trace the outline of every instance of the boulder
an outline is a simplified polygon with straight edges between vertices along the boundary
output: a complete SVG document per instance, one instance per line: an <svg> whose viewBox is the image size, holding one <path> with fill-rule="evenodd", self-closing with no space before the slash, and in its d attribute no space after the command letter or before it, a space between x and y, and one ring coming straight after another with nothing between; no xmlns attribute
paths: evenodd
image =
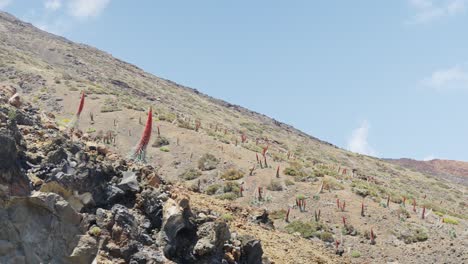
<svg viewBox="0 0 468 264"><path fill-rule="evenodd" d="M98 246L97 241L95 238L88 235L82 235L84 236L79 236L79 240L77 245L74 249L69 259L70 264L71 263L80 263L85 264L92 263L92 262L96 255L98 250Z"/></svg>
<svg viewBox="0 0 468 264"><path fill-rule="evenodd" d="M141 193L142 205L142 209L147 217L148 217L151 223L151 228L161 228L162 223L163 207L161 200L159 198L160 193L153 189L146 189Z"/></svg>
<svg viewBox="0 0 468 264"><path fill-rule="evenodd" d="M127 172L123 172L123 176L118 186L121 189L125 191L137 192L139 189L138 180L135 172L129 171L125 171Z"/></svg>
<svg viewBox="0 0 468 264"><path fill-rule="evenodd" d="M29 197L13 197L7 202L0 204L0 241L4 241L0 244L9 249L5 254L0 254L0 263L15 263L19 259L23 260L23 263L90 263L88 261L94 258L95 252L97 252L97 245L87 238L82 237L84 231L80 225L82 218L70 205L57 194L36 192Z"/></svg>
<svg viewBox="0 0 468 264"><path fill-rule="evenodd" d="M0 85L0 102L5 103L6 103L8 99L12 97L13 95L17 93L17 92L16 88L10 85L9 85L4 84Z"/></svg>
<svg viewBox="0 0 468 264"><path fill-rule="evenodd" d="M13 95L8 101L9 104L17 108L19 108L21 105L22 104L21 101L19 94L17 94L17 93Z"/></svg>
<svg viewBox="0 0 468 264"><path fill-rule="evenodd" d="M241 242L241 255L239 263L242 264L260 264L262 263L263 251L260 241L252 238L253 237L248 236L244 236L239 238Z"/></svg>
<svg viewBox="0 0 468 264"><path fill-rule="evenodd" d="M230 233L229 229L227 225L224 221L219 221L215 222L208 222L203 224L198 227L197 234L198 240L195 245L193 251L194 255L201 256L211 255L213 256L221 254L223 245L226 241L230 239Z"/></svg>
<svg viewBox="0 0 468 264"><path fill-rule="evenodd" d="M0 131L0 197L17 196L24 196L29 195L30 191L31 191L30 182L26 175L21 172L17 161L18 153L15 141L11 136L7 135L4 131Z"/></svg>
<svg viewBox="0 0 468 264"><path fill-rule="evenodd" d="M47 155L46 160L46 162L54 164L58 164L62 162L63 160L67 158L67 154L63 148L58 148L58 149L50 151Z"/></svg>

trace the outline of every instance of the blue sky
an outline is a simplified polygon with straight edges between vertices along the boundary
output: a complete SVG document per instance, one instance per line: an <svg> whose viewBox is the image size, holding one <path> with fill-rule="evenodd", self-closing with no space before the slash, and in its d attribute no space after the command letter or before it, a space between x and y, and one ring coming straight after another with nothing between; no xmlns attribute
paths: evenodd
<svg viewBox="0 0 468 264"><path fill-rule="evenodd" d="M5 10L45 30L62 35L74 41L90 44L138 66L151 73L197 89L208 94L265 114L294 126L312 135L352 151L384 157L438 158L468 160L468 124L466 116L468 112L468 0L322 1L228 0L168 1L65 0L0 0L0 9Z"/></svg>

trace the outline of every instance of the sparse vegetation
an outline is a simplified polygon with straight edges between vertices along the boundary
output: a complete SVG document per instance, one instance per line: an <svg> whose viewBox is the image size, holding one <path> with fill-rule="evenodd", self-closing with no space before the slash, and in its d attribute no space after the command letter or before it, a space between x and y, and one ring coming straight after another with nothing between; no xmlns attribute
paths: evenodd
<svg viewBox="0 0 468 264"><path fill-rule="evenodd" d="M329 232L325 231L320 234L320 239L325 242L332 242L334 241L333 234Z"/></svg>
<svg viewBox="0 0 468 264"><path fill-rule="evenodd" d="M157 137L154 141L152 145L152 147L158 148L161 147L169 145L169 140L167 138L163 137Z"/></svg>
<svg viewBox="0 0 468 264"><path fill-rule="evenodd" d="M192 180L197 178L202 175L202 172L197 169L193 168L186 170L185 172L178 176L181 178L185 180Z"/></svg>
<svg viewBox="0 0 468 264"><path fill-rule="evenodd" d="M298 162L290 162L289 165L289 167L286 167L283 171L284 174L287 175L296 177L296 176L301 178L306 176L306 174L303 170L303 166Z"/></svg>
<svg viewBox="0 0 468 264"><path fill-rule="evenodd" d="M230 222L234 220L234 216L232 214L226 213L227 214L223 214L221 217L221 219L227 222Z"/></svg>
<svg viewBox="0 0 468 264"><path fill-rule="evenodd" d="M232 192L228 192L230 193L224 193L216 197L219 199L224 200L234 200L239 197L238 196L238 195Z"/></svg>
<svg viewBox="0 0 468 264"><path fill-rule="evenodd" d="M245 174L242 171L232 168L224 172L221 176L222 179L229 180L237 180L243 178Z"/></svg>
<svg viewBox="0 0 468 264"><path fill-rule="evenodd" d="M425 241L428 239L428 235L426 231L422 228L414 225L407 225L407 226L400 230L396 231L394 231L395 236L399 239L403 241L407 244L415 243Z"/></svg>
<svg viewBox="0 0 468 264"><path fill-rule="evenodd" d="M351 185L352 189L351 190L355 193L363 197L369 196L377 197L378 195L378 191L372 183L366 182L362 180L356 179L357 180L353 180Z"/></svg>
<svg viewBox="0 0 468 264"><path fill-rule="evenodd" d="M208 186L205 192L209 195L214 195L221 187L221 185L219 184L215 184Z"/></svg>
<svg viewBox="0 0 468 264"><path fill-rule="evenodd" d="M448 216L447 216L443 218L443 223L451 224L454 225L458 225L459 223L460 222L456 219L452 218Z"/></svg>
<svg viewBox="0 0 468 264"><path fill-rule="evenodd" d="M99 237L101 233L101 229L97 226L94 226L90 228L89 233L91 235L97 237Z"/></svg>
<svg viewBox="0 0 468 264"><path fill-rule="evenodd" d="M288 233L300 233L302 237L307 238L314 237L319 237L320 235L319 231L324 229L324 227L321 223L313 222L293 221L286 226L285 229Z"/></svg>
<svg viewBox="0 0 468 264"><path fill-rule="evenodd" d="M281 191L283 190L283 186L282 186L281 182L275 180L271 180L270 184L266 187L268 190L273 191Z"/></svg>
<svg viewBox="0 0 468 264"><path fill-rule="evenodd" d="M236 182L231 181L227 181L229 182L226 182L223 188L223 191L226 193L231 192L236 193L236 194L240 192L240 184Z"/></svg>
<svg viewBox="0 0 468 264"><path fill-rule="evenodd" d="M270 218L275 220L280 219L285 219L287 211L283 209L278 210L274 211L273 211L269 213L269 216Z"/></svg>
<svg viewBox="0 0 468 264"><path fill-rule="evenodd" d="M164 146L160 148L160 151L165 152L169 152L170 150L168 147Z"/></svg>
<svg viewBox="0 0 468 264"><path fill-rule="evenodd" d="M199 159L198 163L198 167L200 170L205 171L212 170L216 168L219 162L217 158L213 155L208 153L206 153Z"/></svg>
<svg viewBox="0 0 468 264"><path fill-rule="evenodd" d="M120 111L122 110L118 103L118 101L110 98L106 98L103 103L100 111L103 113L111 112Z"/></svg>
<svg viewBox="0 0 468 264"><path fill-rule="evenodd" d="M343 184L338 182L336 179L332 178L325 178L323 182L324 182L324 186L326 186L326 189L333 190L342 190L344 189L344 185Z"/></svg>
<svg viewBox="0 0 468 264"><path fill-rule="evenodd" d="M287 178L284 182L286 186L291 186L295 184L294 182L288 179Z"/></svg>

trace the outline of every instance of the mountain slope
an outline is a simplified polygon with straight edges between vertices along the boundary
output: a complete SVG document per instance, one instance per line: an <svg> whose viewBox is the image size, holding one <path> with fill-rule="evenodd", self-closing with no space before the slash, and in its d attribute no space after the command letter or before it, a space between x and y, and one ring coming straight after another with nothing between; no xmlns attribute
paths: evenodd
<svg viewBox="0 0 468 264"><path fill-rule="evenodd" d="M388 159L387 161L415 171L449 180L450 181L455 183L459 183L464 185L468 185L468 162L457 161L449 160L444 160L436 159L428 161L421 161L410 159Z"/></svg>
<svg viewBox="0 0 468 264"><path fill-rule="evenodd" d="M112 151L127 157L137 143L142 132L147 109L152 105L160 136L154 127L151 145L147 150L148 163L156 167L159 175L166 180L181 185L195 192L192 197L200 203L213 200L243 208L267 209L277 230L301 236L328 248L326 253L317 251L317 255L335 253L350 257L355 250L363 255L353 261L360 263L399 260L405 262L433 262L433 258L442 256L448 261L461 263L467 259L466 253L452 254L448 249L453 240L457 242L456 253L464 248L466 221L466 187L458 185L375 158L345 151L265 116L205 95L197 91L157 77L87 45L78 44L42 31L7 14L0 12L0 81L2 85L14 87L26 98L45 111L53 113L58 124L65 129L76 110L81 90L85 91L87 96L79 127L84 133L80 140L105 144ZM275 241L269 241L266 251L275 252L294 263L308 263L303 259L298 262L286 247L274 248ZM457 225L438 225L444 217L455 218ZM377 237L376 246L370 243L369 233L372 228ZM415 210L405 209L413 199L418 203ZM307 201L307 208L300 210L297 199ZM316 223L309 223L320 209L321 215ZM365 203L365 215L360 215L361 203ZM102 139L107 134L113 135L109 143ZM285 214L290 207L289 222L285 221ZM436 240L439 245L437 251L431 247ZM337 250L333 245L336 240L341 241ZM335 206L337 198L342 203L339 209ZM264 158L261 151L268 146L268 150ZM428 215L424 220L420 218L423 211ZM245 143L240 137L245 134ZM401 260L403 255L408 261Z"/></svg>

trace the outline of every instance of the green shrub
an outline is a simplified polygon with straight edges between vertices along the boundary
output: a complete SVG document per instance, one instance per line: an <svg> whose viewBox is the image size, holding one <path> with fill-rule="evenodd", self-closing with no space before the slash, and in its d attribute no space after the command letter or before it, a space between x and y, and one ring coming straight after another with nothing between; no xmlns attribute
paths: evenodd
<svg viewBox="0 0 468 264"><path fill-rule="evenodd" d="M297 200L304 200L306 198L305 195L301 194L297 194L296 197Z"/></svg>
<svg viewBox="0 0 468 264"><path fill-rule="evenodd" d="M416 226L408 226L407 229L399 231L400 232L394 232L397 238L403 241L407 244L415 243L425 241L428 239L428 235L426 231Z"/></svg>
<svg viewBox="0 0 468 264"><path fill-rule="evenodd" d="M325 242L332 242L334 241L333 234L329 232L325 231L320 234L320 239Z"/></svg>
<svg viewBox="0 0 468 264"><path fill-rule="evenodd" d="M361 255L362 254L358 251L352 251L351 256L354 258L359 258Z"/></svg>
<svg viewBox="0 0 468 264"><path fill-rule="evenodd" d="M351 185L352 189L351 190L355 193L363 197L369 196L377 197L378 195L378 191L375 187L375 185L362 180L353 180L352 184Z"/></svg>
<svg viewBox="0 0 468 264"><path fill-rule="evenodd" d="M229 193L220 194L222 195L217 196L218 199L225 200L234 200L239 197L238 196L238 195L232 192L227 192Z"/></svg>
<svg viewBox="0 0 468 264"><path fill-rule="evenodd" d="M195 127L191 125L191 123L186 120L180 119L176 120L178 121L178 127L187 129L191 130L195 130Z"/></svg>
<svg viewBox="0 0 468 264"><path fill-rule="evenodd" d="M287 212L285 209L281 209L279 210L273 211L269 213L269 216L270 218L275 220L280 219L285 219Z"/></svg>
<svg viewBox="0 0 468 264"><path fill-rule="evenodd" d="M101 232L101 229L98 227L96 226L94 226L90 228L89 233L91 235L96 237L100 236Z"/></svg>
<svg viewBox="0 0 468 264"><path fill-rule="evenodd" d="M158 119L161 121L166 121L171 123L177 118L175 114L171 113L159 113L158 115Z"/></svg>
<svg viewBox="0 0 468 264"><path fill-rule="evenodd" d="M216 168L219 162L217 158L213 155L208 153L206 153L199 159L198 163L198 167L200 170L205 171L212 170Z"/></svg>
<svg viewBox="0 0 468 264"><path fill-rule="evenodd" d="M323 229L323 225L319 223L313 222L312 222L293 221L285 227L285 229L288 233L292 234L297 232L301 234L301 236L305 238L309 238L314 236L318 236L318 235L317 231Z"/></svg>
<svg viewBox="0 0 468 264"><path fill-rule="evenodd" d="M165 147L162 147L161 146L160 151L165 152L169 152L170 151L168 147L164 146Z"/></svg>
<svg viewBox="0 0 468 264"><path fill-rule="evenodd" d="M283 186L282 186L281 182L275 180L271 180L270 184L266 187L268 190L273 191L281 191L283 190Z"/></svg>
<svg viewBox="0 0 468 264"><path fill-rule="evenodd" d="M223 188L223 190L225 193L232 192L236 193L236 194L240 192L240 184L236 182L230 181L228 182L226 182Z"/></svg>
<svg viewBox="0 0 468 264"><path fill-rule="evenodd" d="M286 167L283 171L283 172L285 175L294 176L304 176L305 174L304 169L302 164L296 161L294 161L289 163L289 167Z"/></svg>
<svg viewBox="0 0 468 264"><path fill-rule="evenodd" d="M233 215L228 213L227 214L223 214L221 217L224 221L229 222L233 221L234 219Z"/></svg>
<svg viewBox="0 0 468 264"><path fill-rule="evenodd" d="M327 178L323 180L324 186L326 186L331 190L342 190L344 189L344 185L338 182L336 179L332 178Z"/></svg>
<svg viewBox="0 0 468 264"><path fill-rule="evenodd" d="M215 184L208 186L205 192L209 195L213 195L218 191L221 186L220 184Z"/></svg>
<svg viewBox="0 0 468 264"><path fill-rule="evenodd" d="M16 121L18 114L17 116L17 112L16 109L12 109L12 108L8 110L8 119L11 121Z"/></svg>
<svg viewBox="0 0 468 264"><path fill-rule="evenodd" d="M284 169L283 172L286 175L292 176L296 176L300 174L300 173L296 168L290 167L288 167Z"/></svg>
<svg viewBox="0 0 468 264"><path fill-rule="evenodd" d="M290 186L296 184L294 182L288 179L287 178L284 182L286 186Z"/></svg>
<svg viewBox="0 0 468 264"><path fill-rule="evenodd" d="M443 217L444 215L444 213L438 211L434 211L434 214L440 217Z"/></svg>
<svg viewBox="0 0 468 264"><path fill-rule="evenodd" d="M157 137L151 146L156 148L166 146L170 144L167 138L163 137Z"/></svg>
<svg viewBox="0 0 468 264"><path fill-rule="evenodd" d="M120 111L122 110L118 103L118 101L114 99L108 98L106 98L103 103L100 110L102 113L111 112Z"/></svg>
<svg viewBox="0 0 468 264"><path fill-rule="evenodd" d="M409 212L402 206L400 206L400 207L396 212L396 213L399 217L402 220L406 220L406 219L411 217Z"/></svg>
<svg viewBox="0 0 468 264"><path fill-rule="evenodd" d="M358 235L358 231L355 229L353 225L349 224L346 225L341 228L341 230L343 235L349 235L354 236Z"/></svg>
<svg viewBox="0 0 468 264"><path fill-rule="evenodd" d="M244 173L241 171L233 168L224 172L221 176L222 179L229 180L236 180L240 179L244 177Z"/></svg>
<svg viewBox="0 0 468 264"><path fill-rule="evenodd" d="M443 222L446 223L454 225L458 225L459 223L459 221L455 219L448 216L447 216L443 218Z"/></svg>
<svg viewBox="0 0 468 264"><path fill-rule="evenodd" d="M178 176L181 178L185 180L192 180L197 178L202 175L201 171L197 170L199 169L192 168L185 171L185 172Z"/></svg>

